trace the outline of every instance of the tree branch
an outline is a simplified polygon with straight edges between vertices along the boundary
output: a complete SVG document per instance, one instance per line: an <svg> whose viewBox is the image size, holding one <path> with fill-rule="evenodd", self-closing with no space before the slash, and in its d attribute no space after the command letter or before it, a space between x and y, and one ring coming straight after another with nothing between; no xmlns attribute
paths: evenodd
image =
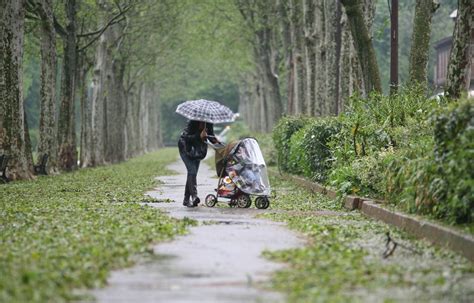
<svg viewBox="0 0 474 303"><path fill-rule="evenodd" d="M54 21L54 27L56 31L60 36L61 38L65 38L67 35L67 33L63 26L59 23L56 17L56 16L53 17Z"/></svg>
<svg viewBox="0 0 474 303"><path fill-rule="evenodd" d="M80 52L82 52L83 51L89 47L100 38L103 33L104 33L107 28L104 28L98 35L91 40L83 47L78 50ZM122 18L115 23L118 23L122 21L125 20L125 17Z"/></svg>
<svg viewBox="0 0 474 303"><path fill-rule="evenodd" d="M99 34L98 35L100 36L106 29L112 25L117 23L123 21L123 17L119 20L117 20L118 18L122 16L130 9L131 5L122 10L119 13L113 17L100 29L96 31L83 34L79 34L78 37L87 37L95 35Z"/></svg>
<svg viewBox="0 0 474 303"><path fill-rule="evenodd" d="M119 6L117 4L119 11L119 13L109 20L109 22L101 29L93 33L84 34L82 35L78 35L78 37L90 36L95 34L96 36L83 47L78 50L80 52L84 51L86 49L99 39L102 34L112 25L120 22L126 19L127 18L123 15L133 6L133 4L129 4L128 6L123 9Z"/></svg>

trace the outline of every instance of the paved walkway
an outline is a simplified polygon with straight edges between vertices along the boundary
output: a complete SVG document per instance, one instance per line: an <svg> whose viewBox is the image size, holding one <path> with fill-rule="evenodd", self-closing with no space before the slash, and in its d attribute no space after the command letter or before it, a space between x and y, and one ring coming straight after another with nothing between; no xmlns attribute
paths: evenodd
<svg viewBox="0 0 474 303"><path fill-rule="evenodd" d="M255 215L265 212L254 207L243 209L224 207L207 208L203 204L195 208L187 208L182 206L183 191L186 177L184 165L179 161L168 167L181 174L159 178L164 184L148 194L159 199L171 199L175 201L170 203L151 203L152 207L159 207L173 217L180 218L188 217L206 223L192 228L189 234L178 238L171 242L158 244L153 248L157 257L130 268L113 272L109 278L107 287L93 292L98 302L285 302L284 298L281 294L270 291L265 287L271 273L283 266L265 260L260 254L265 250L280 250L303 245L303 240L280 224L272 221L256 219ZM198 188L202 201L208 193L213 193L217 183L214 172L202 161L198 177Z"/></svg>

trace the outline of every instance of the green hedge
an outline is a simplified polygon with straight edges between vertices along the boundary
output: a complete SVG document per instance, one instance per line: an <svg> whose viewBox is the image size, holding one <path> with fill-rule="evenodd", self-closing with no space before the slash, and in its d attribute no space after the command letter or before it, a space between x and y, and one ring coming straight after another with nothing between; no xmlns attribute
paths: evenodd
<svg viewBox="0 0 474 303"><path fill-rule="evenodd" d="M290 138L289 151L289 157L287 163L289 172L302 175L319 182L324 182L332 165L333 160L331 154L330 148L328 145L334 135L340 131L340 124L336 118L326 118L322 119L306 119L307 125L298 131Z"/></svg>
<svg viewBox="0 0 474 303"><path fill-rule="evenodd" d="M455 103L446 108L439 109L430 119L433 129L433 134L431 142L424 142L423 151L418 143L411 151L401 151L400 155L405 157L400 157L392 162L387 174L390 181L387 191L390 195L392 201L397 201L405 205L409 210L420 213L431 214L438 218L444 219L451 223L473 222L474 204L474 100L470 99ZM431 147L426 151L426 146Z"/></svg>
<svg viewBox="0 0 474 303"><path fill-rule="evenodd" d="M290 140L292 135L305 126L308 119L301 117L294 117L288 116L280 119L279 123L275 127L273 134L273 139L277 153L277 161L278 165L282 170L287 171L289 168L288 164L289 158L288 158L290 150Z"/></svg>
<svg viewBox="0 0 474 303"><path fill-rule="evenodd" d="M408 211L427 214L451 223L473 222L474 198L474 99L463 100L448 105L436 100L426 98L408 91L402 91L399 95L392 97L373 95L366 99L355 96L350 100L345 112L338 117L324 118L311 118L287 117L283 118L273 132L273 136L281 170L307 177L335 188L340 192L386 199Z"/></svg>

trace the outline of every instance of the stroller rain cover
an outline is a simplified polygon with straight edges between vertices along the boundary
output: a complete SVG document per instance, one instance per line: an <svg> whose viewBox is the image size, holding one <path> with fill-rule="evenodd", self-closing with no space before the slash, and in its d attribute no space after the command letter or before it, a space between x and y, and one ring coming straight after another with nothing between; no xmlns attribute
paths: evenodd
<svg viewBox="0 0 474 303"><path fill-rule="evenodd" d="M270 193L270 188L266 165L258 143L254 138L246 138L239 141L230 143L224 148L216 150L216 169L219 177L229 176L239 189L248 194L262 196L268 196Z"/></svg>

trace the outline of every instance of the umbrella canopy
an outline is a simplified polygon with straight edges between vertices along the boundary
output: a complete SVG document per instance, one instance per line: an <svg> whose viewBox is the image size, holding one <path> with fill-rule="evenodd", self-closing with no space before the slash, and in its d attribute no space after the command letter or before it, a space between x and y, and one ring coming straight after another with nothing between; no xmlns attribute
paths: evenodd
<svg viewBox="0 0 474 303"><path fill-rule="evenodd" d="M182 103L177 107L176 112L190 120L201 121L215 124L216 123L234 122L234 113L227 107L218 102L201 99L199 100L192 100Z"/></svg>

